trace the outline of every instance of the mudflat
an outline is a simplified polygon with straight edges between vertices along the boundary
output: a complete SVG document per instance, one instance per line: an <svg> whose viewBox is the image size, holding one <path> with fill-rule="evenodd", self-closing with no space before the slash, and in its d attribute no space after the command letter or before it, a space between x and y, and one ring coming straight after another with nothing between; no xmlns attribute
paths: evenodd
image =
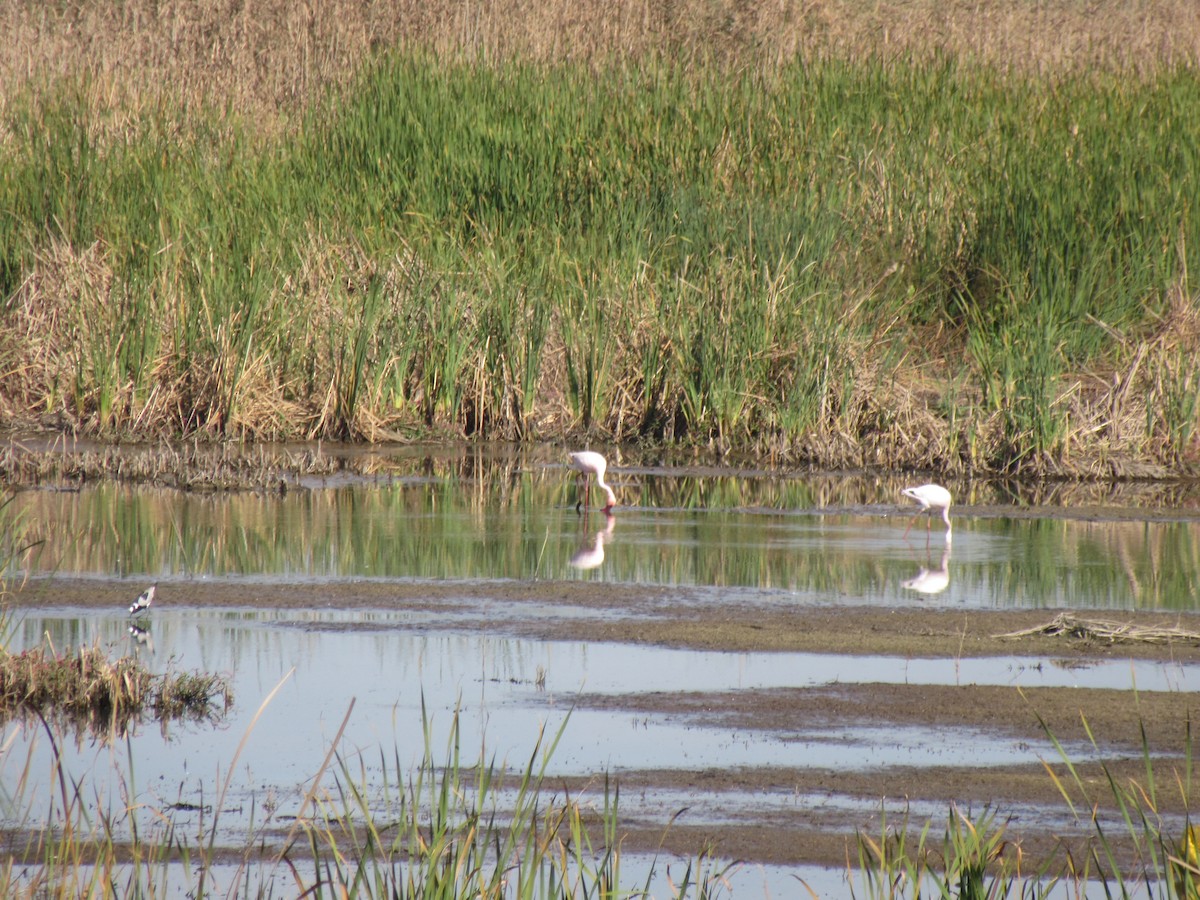
<svg viewBox="0 0 1200 900"><path fill-rule="evenodd" d="M856 771L815 768L798 757L795 766L620 771L615 776L624 796L696 797L698 809L731 798L720 820L683 815L664 827L673 810L636 810L624 817L627 850L667 848L691 853L709 846L722 858L781 864L843 865L854 856L855 829L878 838L884 799L973 812L992 809L1024 851L1036 857L1052 853L1065 841L1078 854L1092 830L1086 818L1094 803L1102 811L1113 803L1106 775L1145 786L1150 764L1156 784L1159 812L1182 812L1189 722L1200 712L1198 696L1184 691L1138 692L1076 688L1024 688L963 683L905 684L902 677L888 683L838 684L724 693L652 691L629 695L579 695L576 706L615 709L787 736L825 728L866 729L926 734L932 742L956 735L1044 742L1048 731L1064 743L1094 741L1098 752L1076 766L1086 797L1058 757L1025 765L866 766ZM173 583L170 602L191 606L413 610L423 613L420 629L484 630L537 639L588 641L728 652L801 652L886 657L902 669L909 660L1003 657L1013 666L1083 667L1118 660L1187 664L1200 661L1200 617L1178 613L1106 611L1093 614L1046 609L1006 611L799 605L767 592L750 602L731 602L716 588L678 588L549 581L290 584L223 583ZM31 582L15 594L14 605L120 608L128 604L129 582L60 578ZM795 802L755 805L753 797L791 795ZM1073 826L1064 787L1084 818ZM563 787L578 792L588 779L566 779ZM453 625L438 625L439 614L453 614Z"/></svg>

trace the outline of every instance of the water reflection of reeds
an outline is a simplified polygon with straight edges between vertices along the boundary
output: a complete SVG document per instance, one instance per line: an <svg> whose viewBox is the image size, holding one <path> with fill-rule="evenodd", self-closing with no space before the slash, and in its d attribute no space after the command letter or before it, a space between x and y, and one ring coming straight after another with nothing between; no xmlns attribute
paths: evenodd
<svg viewBox="0 0 1200 900"><path fill-rule="evenodd" d="M200 494L104 483L75 492L24 492L17 497L32 541L45 540L36 569L64 573L153 577L250 576L268 579L596 579L652 584L758 588L788 592L795 601L887 603L913 601L898 586L942 553L939 528L926 538L919 523L908 540L900 540L901 525L914 510L898 501L901 482L880 476L789 478L769 475L743 476L622 467L612 476L623 505L602 564L585 572L570 567L571 557L605 523L598 511L577 517L575 477L556 458L453 453L414 457L381 470L372 482L271 494L246 492ZM1027 509L989 506L984 516L961 515L953 581L942 600L975 605L1191 609L1197 605L1196 522L1039 518ZM960 492L983 506L997 495L968 485Z"/></svg>

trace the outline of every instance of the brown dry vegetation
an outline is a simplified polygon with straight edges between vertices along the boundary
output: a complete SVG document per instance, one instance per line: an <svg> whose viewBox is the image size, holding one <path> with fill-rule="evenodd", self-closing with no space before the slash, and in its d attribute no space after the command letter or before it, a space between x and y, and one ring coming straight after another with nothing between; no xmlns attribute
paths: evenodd
<svg viewBox="0 0 1200 900"><path fill-rule="evenodd" d="M778 61L809 54L962 54L997 65L1048 72L1097 66L1130 67L1140 71L1200 61L1200 6L1187 0L1137 0L1130 2L971 0L875 0L782 0L775 2L684 0L659 4L644 0L501 0L485 4L447 0L334 0L298 3L282 0L134 0L117 4L15 0L0 9L0 98L9 97L24 80L84 71L95 75L97 91L151 98L165 86L187 92L199 101L231 104L256 116L298 106L327 85L348 79L372 52L401 43L454 53L525 57L542 61L605 59L664 53L680 57L720 57L739 62Z"/></svg>
<svg viewBox="0 0 1200 900"><path fill-rule="evenodd" d="M0 722L23 715L53 718L104 741L124 736L151 708L158 719L184 718L199 719L215 716L214 698L222 698L227 710L232 698L226 680L218 676L181 673L155 676L135 658L126 656L113 659L97 646L81 646L75 652L61 653L45 645L17 654L0 650Z"/></svg>

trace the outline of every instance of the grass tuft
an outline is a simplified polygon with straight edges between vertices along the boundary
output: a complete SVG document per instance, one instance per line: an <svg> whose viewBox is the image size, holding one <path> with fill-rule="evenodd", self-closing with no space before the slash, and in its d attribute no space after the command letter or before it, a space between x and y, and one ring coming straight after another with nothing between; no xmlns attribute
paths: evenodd
<svg viewBox="0 0 1200 900"><path fill-rule="evenodd" d="M123 734L150 709L158 719L208 719L214 715L213 697L222 697L226 709L232 700L227 682L217 675L169 674L155 676L133 657L110 658L99 646L83 647L72 653L60 653L45 645L16 654L0 650L0 718L30 714L74 723L98 735Z"/></svg>

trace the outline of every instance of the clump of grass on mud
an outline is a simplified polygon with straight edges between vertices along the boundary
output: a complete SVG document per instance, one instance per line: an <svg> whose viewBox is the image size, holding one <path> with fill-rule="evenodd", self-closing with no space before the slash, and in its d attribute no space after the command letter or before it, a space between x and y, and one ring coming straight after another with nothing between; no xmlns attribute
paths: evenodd
<svg viewBox="0 0 1200 900"><path fill-rule="evenodd" d="M134 658L126 656L113 658L97 646L81 647L71 653L60 653L45 645L15 654L0 649L0 719L29 714L86 724L95 733L124 732L132 721L142 718L149 710L158 719L204 719L212 716L216 697L227 707L232 700L228 683L221 676L202 674L153 674Z"/></svg>

